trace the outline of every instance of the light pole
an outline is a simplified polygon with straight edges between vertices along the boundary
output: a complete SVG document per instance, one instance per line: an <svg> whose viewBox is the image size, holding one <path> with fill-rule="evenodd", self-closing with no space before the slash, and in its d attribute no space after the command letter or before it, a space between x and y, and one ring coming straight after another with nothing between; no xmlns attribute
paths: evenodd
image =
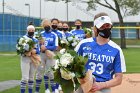
<svg viewBox="0 0 140 93"><path fill-rule="evenodd" d="M69 9L68 4L68 0L66 1L67 7L67 23L69 20Z"/></svg>
<svg viewBox="0 0 140 93"><path fill-rule="evenodd" d="M41 21L41 16L42 10L41 12L42 8L41 10L42 5L41 7L42 3L41 5L41 0L40 1L40 19Z"/></svg>
<svg viewBox="0 0 140 93"><path fill-rule="evenodd" d="M30 4L26 3L25 2L25 6L28 6L29 8L29 19L30 17Z"/></svg>
<svg viewBox="0 0 140 93"><path fill-rule="evenodd" d="M5 31L4 26L5 26L4 23L5 25L4 18L4 7L5 1L3 0L2 4L3 8L3 12L2 21L3 23L2 24L3 36L2 34L3 38L2 36L2 42L4 42L4 29ZM3 48L4 48L4 47L3 46Z"/></svg>

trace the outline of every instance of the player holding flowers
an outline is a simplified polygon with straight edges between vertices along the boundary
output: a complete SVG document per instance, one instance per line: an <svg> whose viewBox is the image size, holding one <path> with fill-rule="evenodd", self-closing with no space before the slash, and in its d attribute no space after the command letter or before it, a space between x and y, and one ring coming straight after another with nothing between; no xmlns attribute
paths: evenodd
<svg viewBox="0 0 140 93"><path fill-rule="evenodd" d="M20 38L17 43L16 48L17 49L17 53L21 55L21 69L22 77L20 86L21 88L21 93L25 93L26 86L28 83L28 93L32 93L34 81L34 76L36 69L39 64L41 60L39 55L40 53L39 48L38 41L37 39L32 36L34 36L35 28L33 25L29 25L27 28L27 34Z"/></svg>

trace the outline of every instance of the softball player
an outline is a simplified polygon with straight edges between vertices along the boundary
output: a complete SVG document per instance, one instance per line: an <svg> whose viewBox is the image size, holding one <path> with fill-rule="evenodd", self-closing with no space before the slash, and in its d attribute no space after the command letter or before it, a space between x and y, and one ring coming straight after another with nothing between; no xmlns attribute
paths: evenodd
<svg viewBox="0 0 140 93"><path fill-rule="evenodd" d="M72 36L72 32L71 34L68 30L69 30L69 27L67 23L63 23L62 28L64 30L62 30L64 33L66 37L66 38Z"/></svg>
<svg viewBox="0 0 140 93"><path fill-rule="evenodd" d="M25 93L26 85L27 83L28 85L28 93L32 93L33 86L34 80L34 75L36 70L36 66L35 65L32 61L30 57L32 54L31 54L27 55L29 56L21 55L21 69L22 77L20 86L21 88L21 93ZM22 37L27 37L32 39L32 40L36 42L36 48L35 48L30 52L32 53L32 51L36 51L36 55L37 53L39 56L40 52L38 42L38 40L32 36L34 36L35 27L33 25L29 25L27 28L27 34Z"/></svg>
<svg viewBox="0 0 140 93"><path fill-rule="evenodd" d="M58 24L60 23L58 19L55 18L51 20L51 24L52 30L56 35L57 33L57 35L59 39L66 38L66 37L63 31L59 31L58 28ZM57 90L60 91L62 90L60 85L57 83L56 84L56 92ZM58 47L57 52L62 48Z"/></svg>
<svg viewBox="0 0 140 93"><path fill-rule="evenodd" d="M79 55L85 56L88 55L88 61L85 67L87 71L88 69L92 70L94 77L95 75L96 81L93 85L91 90L89 91L92 93L96 91L100 92L101 93L111 93L111 92L110 88L121 84L123 75L122 73L127 71L126 70L125 61L123 53L121 49L117 44L110 40L109 39L111 32L112 25L110 17L105 13L100 13L96 15L94 19L94 24L95 30L94 30L97 36L96 38L91 38L83 40L79 43L75 49ZM82 90L79 88L76 93L82 93ZM112 76L114 75L115 77Z"/></svg>
<svg viewBox="0 0 140 93"><path fill-rule="evenodd" d="M58 30L58 28L59 20L55 18L51 20L51 23L52 31L57 34L58 38L59 38L62 39L60 38L65 38L65 36L63 32Z"/></svg>
<svg viewBox="0 0 140 93"><path fill-rule="evenodd" d="M75 21L75 23L76 29L75 29L71 31L70 31L74 36L79 38L79 40L85 39L86 37L85 33L81 26L82 25L82 21L78 19Z"/></svg>
<svg viewBox="0 0 140 93"><path fill-rule="evenodd" d="M53 78L54 79L53 71L52 71L51 67L55 65L55 60L51 58L48 57L45 52L47 50L49 50L53 52L57 49L58 45L58 39L57 35L53 32L51 30L50 23L49 21L45 19L45 20L42 21L42 26L44 27L44 31L41 32L42 37L45 39L44 45L41 45L41 58L42 62L40 66L38 68L36 75L36 93L39 93L40 87L42 80L43 73L44 73L44 77L45 87L46 88L45 93L50 93L49 86L49 79L50 81L51 86L52 90L52 93L55 93L56 85L55 87L56 83L55 85ZM45 74L44 72L45 70Z"/></svg>

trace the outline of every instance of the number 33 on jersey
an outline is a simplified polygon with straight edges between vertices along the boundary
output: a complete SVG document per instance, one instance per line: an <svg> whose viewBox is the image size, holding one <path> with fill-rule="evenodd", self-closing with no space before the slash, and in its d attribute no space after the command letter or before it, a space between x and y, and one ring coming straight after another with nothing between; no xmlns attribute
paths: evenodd
<svg viewBox="0 0 140 93"><path fill-rule="evenodd" d="M99 45L96 41L96 38L88 38L90 39L85 39L80 42L75 49L76 52L80 55L84 56L88 56L88 61L85 67L88 71L88 69L92 70L94 77L95 75L96 81L102 82L107 81L113 78L113 74L115 73L119 73L124 72L126 71L125 62L123 54L119 46L112 41L111 40L107 43L103 45Z"/></svg>

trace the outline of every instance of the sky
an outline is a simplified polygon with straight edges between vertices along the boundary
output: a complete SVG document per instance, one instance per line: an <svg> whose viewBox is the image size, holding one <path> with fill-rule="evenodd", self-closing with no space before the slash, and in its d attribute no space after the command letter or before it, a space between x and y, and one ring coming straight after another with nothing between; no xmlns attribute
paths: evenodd
<svg viewBox="0 0 140 93"><path fill-rule="evenodd" d="M98 6L96 11L92 10L88 11L86 10L87 6L87 4L80 3L75 0L74 1L76 2L72 2L67 5L69 5L68 10L69 11L68 14L69 18L68 16L69 21L73 21L77 19L81 19L83 21L93 21L94 15L100 12L107 12L111 18L113 22L118 22L118 18L116 13L113 11L108 9L101 6ZM5 0L5 13L10 13L25 16L29 16L29 7L24 5L26 3L30 4L30 9L31 17L35 17L39 18L40 16L40 0ZM41 18L49 18L47 19L57 18L63 21L66 21L67 19L67 12L66 3L62 2L53 2L45 0L41 0ZM131 16L124 18L124 21L127 22L140 22L140 12L139 15L135 16ZM0 0L0 13L2 13L2 0Z"/></svg>

